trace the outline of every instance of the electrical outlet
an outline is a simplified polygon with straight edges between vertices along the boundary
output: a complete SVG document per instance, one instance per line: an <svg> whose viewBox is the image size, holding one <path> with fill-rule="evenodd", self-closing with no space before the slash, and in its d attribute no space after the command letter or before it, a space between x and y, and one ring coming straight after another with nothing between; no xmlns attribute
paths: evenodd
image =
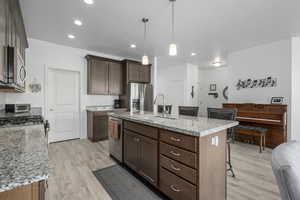
<svg viewBox="0 0 300 200"><path fill-rule="evenodd" d="M211 139L211 144L217 146L219 145L219 136L212 136Z"/></svg>

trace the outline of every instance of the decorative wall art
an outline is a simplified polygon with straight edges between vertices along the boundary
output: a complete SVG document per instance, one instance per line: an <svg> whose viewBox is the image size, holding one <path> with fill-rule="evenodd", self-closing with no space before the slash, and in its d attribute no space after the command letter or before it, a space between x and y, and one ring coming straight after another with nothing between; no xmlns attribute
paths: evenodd
<svg viewBox="0 0 300 200"><path fill-rule="evenodd" d="M193 100L194 96L194 86L192 86L192 89L190 94Z"/></svg>
<svg viewBox="0 0 300 200"><path fill-rule="evenodd" d="M223 96L225 100L228 100L228 91L229 87L227 85L223 90Z"/></svg>
<svg viewBox="0 0 300 200"><path fill-rule="evenodd" d="M216 91L217 89L217 88L216 84L210 84L209 92L210 91Z"/></svg>
<svg viewBox="0 0 300 200"><path fill-rule="evenodd" d="M276 87L277 85L277 78L274 78L270 76L269 77L262 79L251 79L251 78L244 80L238 80L238 83L236 85L237 90L248 88L261 88L272 87Z"/></svg>

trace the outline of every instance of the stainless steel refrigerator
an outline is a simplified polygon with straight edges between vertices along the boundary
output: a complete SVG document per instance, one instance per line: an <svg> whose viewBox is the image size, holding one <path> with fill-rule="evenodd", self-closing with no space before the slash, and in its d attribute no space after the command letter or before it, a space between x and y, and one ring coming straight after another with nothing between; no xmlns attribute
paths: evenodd
<svg viewBox="0 0 300 200"><path fill-rule="evenodd" d="M153 87L151 84L135 83L128 83L126 100L127 104L127 107L130 111L137 112L142 110L147 111L153 111Z"/></svg>

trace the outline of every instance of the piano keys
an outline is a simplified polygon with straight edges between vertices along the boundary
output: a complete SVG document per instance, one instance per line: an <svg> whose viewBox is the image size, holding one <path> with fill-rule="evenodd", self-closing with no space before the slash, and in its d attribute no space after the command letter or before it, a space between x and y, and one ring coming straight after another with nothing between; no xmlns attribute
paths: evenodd
<svg viewBox="0 0 300 200"><path fill-rule="evenodd" d="M282 143L287 142L287 105L267 104L252 104L248 103L246 104L223 104L223 108L231 108L237 110L237 115L236 120L238 120L241 125L254 126L265 128L268 130L266 136L266 147L274 148ZM236 139L239 141L244 141L249 140L249 136L246 136L237 132L236 133ZM258 143L258 141L255 142Z"/></svg>

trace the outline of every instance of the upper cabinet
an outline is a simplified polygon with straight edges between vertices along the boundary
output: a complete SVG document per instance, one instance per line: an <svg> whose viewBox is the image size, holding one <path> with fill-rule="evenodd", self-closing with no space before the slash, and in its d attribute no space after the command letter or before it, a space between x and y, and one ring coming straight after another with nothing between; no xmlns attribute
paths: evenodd
<svg viewBox="0 0 300 200"><path fill-rule="evenodd" d="M88 89L87 93L91 95L121 95L122 93L122 65L120 61L113 60L105 58L88 55L87 57L86 55L88 69L87 70L88 77L87 78Z"/></svg>
<svg viewBox="0 0 300 200"><path fill-rule="evenodd" d="M87 62L87 94L94 95L123 95L126 93L127 83L151 83L151 65L142 65L140 62L128 60L119 61L106 58L89 55L86 56Z"/></svg>
<svg viewBox="0 0 300 200"><path fill-rule="evenodd" d="M139 83L150 83L151 81L151 65L142 65L140 62L128 60L124 60L123 62L126 68L127 74L127 81L128 83L132 82Z"/></svg>
<svg viewBox="0 0 300 200"><path fill-rule="evenodd" d="M5 0L0 0L0 81L4 82L5 80L4 72L4 68L6 64L5 63L5 46L7 45L6 42L6 9L7 6L5 2L8 2Z"/></svg>
<svg viewBox="0 0 300 200"><path fill-rule="evenodd" d="M0 92L24 92L25 90L26 69L25 66L25 49L28 48L28 43L24 23L20 6L19 0L0 0L0 83Z"/></svg>
<svg viewBox="0 0 300 200"><path fill-rule="evenodd" d="M123 76L122 75L122 64L119 62L110 62L109 65L109 93L112 95L118 95L122 94L123 89L122 80Z"/></svg>

